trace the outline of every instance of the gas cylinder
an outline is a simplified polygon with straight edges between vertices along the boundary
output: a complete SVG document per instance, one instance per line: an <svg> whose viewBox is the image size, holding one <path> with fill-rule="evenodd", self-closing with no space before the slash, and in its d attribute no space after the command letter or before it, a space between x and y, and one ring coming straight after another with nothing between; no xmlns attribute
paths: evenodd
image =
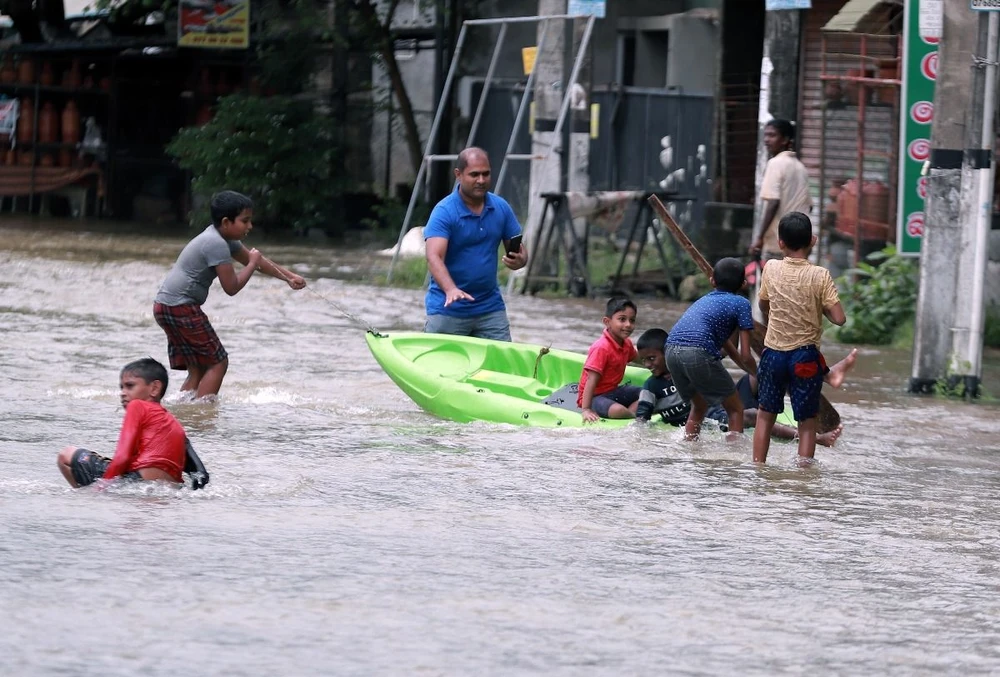
<svg viewBox="0 0 1000 677"><path fill-rule="evenodd" d="M62 139L62 143L72 144L76 144L80 142L80 115L75 103L71 98L64 108L61 115Z"/></svg>

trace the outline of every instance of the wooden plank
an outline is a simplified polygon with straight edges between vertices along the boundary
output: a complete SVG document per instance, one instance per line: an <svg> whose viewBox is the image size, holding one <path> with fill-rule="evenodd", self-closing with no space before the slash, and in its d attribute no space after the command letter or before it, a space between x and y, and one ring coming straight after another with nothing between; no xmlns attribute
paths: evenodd
<svg viewBox="0 0 1000 677"><path fill-rule="evenodd" d="M656 195L651 195L648 201L660 219L685 251L689 254L699 269L710 279L713 273L713 267L681 229ZM821 394L818 416L819 432L828 432L840 425L841 420L839 414L825 397ZM766 333L766 326L754 320L754 329L751 335L751 347L754 353L759 356L764 351L764 337Z"/></svg>

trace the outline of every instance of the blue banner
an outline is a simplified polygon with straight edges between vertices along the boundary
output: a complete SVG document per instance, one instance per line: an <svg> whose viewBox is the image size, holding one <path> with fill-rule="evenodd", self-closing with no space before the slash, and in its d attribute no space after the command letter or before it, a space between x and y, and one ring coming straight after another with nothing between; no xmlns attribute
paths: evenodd
<svg viewBox="0 0 1000 677"><path fill-rule="evenodd" d="M568 0L567 14L575 16L588 16L592 15L598 18L605 18L606 0Z"/></svg>
<svg viewBox="0 0 1000 677"><path fill-rule="evenodd" d="M781 10L806 9L812 9L811 0L766 0L765 7L766 11Z"/></svg>

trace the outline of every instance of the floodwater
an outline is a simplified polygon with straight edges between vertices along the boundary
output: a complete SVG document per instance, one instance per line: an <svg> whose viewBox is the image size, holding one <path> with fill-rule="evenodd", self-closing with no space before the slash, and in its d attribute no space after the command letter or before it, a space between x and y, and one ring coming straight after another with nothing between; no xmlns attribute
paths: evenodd
<svg viewBox="0 0 1000 677"><path fill-rule="evenodd" d="M70 491L54 466L57 450L71 443L111 452L121 419L116 386L121 364L148 354L165 361L165 339L151 317L151 297L186 239L106 226L81 232L77 224L18 221L7 215L0 224L0 360L3 388L0 424L0 672L9 675L325 675L1000 674L1000 406L907 397L909 352L865 349L847 388L829 394L847 429L835 449L819 449L817 466L798 469L791 445L774 444L766 467L750 464L750 443L726 444L717 432L686 444L677 430L538 430L440 421L421 411L389 381L366 350L362 328L333 308L333 302L384 331L420 329L423 319L421 292L377 287L354 281L376 257L314 246L272 246L252 236L248 242L307 277L314 291L293 292L280 282L256 276L236 298L214 288L205 307L231 354L230 371L217 404L177 403L175 380L167 399L212 473L209 488L196 492L152 486ZM509 299L514 339L583 351L599 333L602 300L550 300L518 296ZM640 299L639 328L672 324L682 308L670 302ZM1000 355L987 354L985 389L1000 395ZM828 342L827 355L838 360L848 348Z"/></svg>

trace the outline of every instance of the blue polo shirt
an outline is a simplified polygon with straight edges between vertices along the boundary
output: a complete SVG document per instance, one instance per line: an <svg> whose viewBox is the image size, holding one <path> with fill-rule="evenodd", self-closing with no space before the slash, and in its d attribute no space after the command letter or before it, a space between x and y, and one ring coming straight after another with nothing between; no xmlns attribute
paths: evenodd
<svg viewBox="0 0 1000 677"><path fill-rule="evenodd" d="M754 326L750 303L746 298L731 292L715 290L699 299L689 307L669 332L667 342L667 346L681 346L700 347L719 359L722 359L721 348L735 330L753 330Z"/></svg>
<svg viewBox="0 0 1000 677"><path fill-rule="evenodd" d="M453 317L473 317L505 309L497 280L498 252L501 242L521 233L521 228L509 204L502 198L492 193L486 193L484 206L480 214L473 213L463 201L456 186L455 190L435 206L424 229L424 238L441 237L449 240L444 262L451 277L459 288L474 297L474 301L460 300L444 308L445 294L432 277L425 299L426 315L442 314Z"/></svg>

